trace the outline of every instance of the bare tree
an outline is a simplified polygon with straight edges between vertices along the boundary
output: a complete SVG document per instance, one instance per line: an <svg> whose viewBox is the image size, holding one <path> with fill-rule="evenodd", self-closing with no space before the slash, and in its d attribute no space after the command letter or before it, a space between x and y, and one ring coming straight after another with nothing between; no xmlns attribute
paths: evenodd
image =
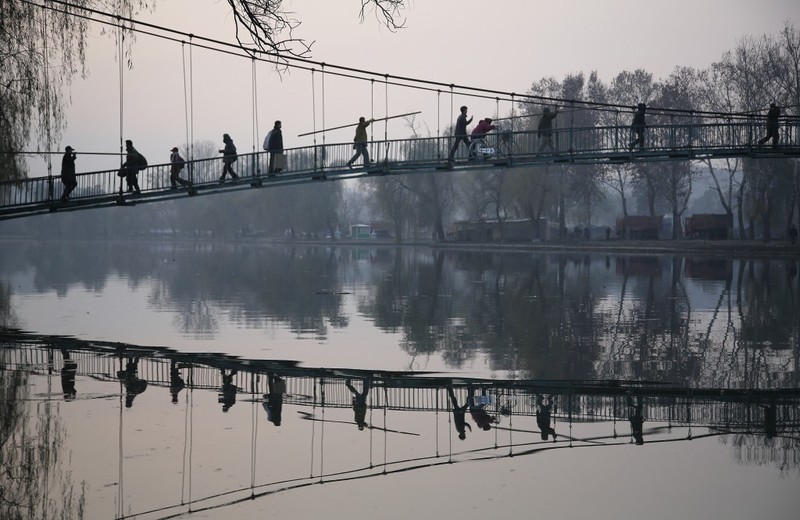
<svg viewBox="0 0 800 520"><path fill-rule="evenodd" d="M313 43L295 36L295 32L302 23L296 18L295 13L286 9L285 0L227 0L232 10L235 24L236 38L242 48L297 57L306 57L310 55ZM404 28L406 20L402 15L406 5L406 0L359 0L358 21L363 22L367 15L373 14L378 22L393 31Z"/></svg>

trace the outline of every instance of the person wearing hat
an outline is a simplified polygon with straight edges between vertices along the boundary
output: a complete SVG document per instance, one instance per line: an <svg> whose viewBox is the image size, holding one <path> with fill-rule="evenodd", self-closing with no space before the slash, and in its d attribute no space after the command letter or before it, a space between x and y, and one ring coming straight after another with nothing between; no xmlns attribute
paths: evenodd
<svg viewBox="0 0 800 520"><path fill-rule="evenodd" d="M646 126L645 117L646 105L643 103L638 103L631 126L631 132L636 138L629 143L629 149L633 150L637 146L641 149L644 145L644 131Z"/></svg>
<svg viewBox="0 0 800 520"><path fill-rule="evenodd" d="M61 180L64 185L64 190L60 200L64 201L68 200L69 196L76 187L77 185L76 169L75 167L76 153L71 146L65 146L65 152L62 158L61 174L60 175Z"/></svg>
<svg viewBox="0 0 800 520"><path fill-rule="evenodd" d="M285 164L285 157L283 157L283 153L282 124L280 120L276 120L273 129L270 131L266 140L266 149L269 153L268 172L269 175L273 175L281 172Z"/></svg>
<svg viewBox="0 0 800 520"><path fill-rule="evenodd" d="M758 141L758 145L762 145L769 140L772 139L772 147L778 147L779 131L779 126L778 122L780 114L780 108L775 103L771 103L769 111L767 113L767 132L766 136Z"/></svg>
<svg viewBox="0 0 800 520"><path fill-rule="evenodd" d="M234 180L238 179L238 175L232 170L232 164L238 159L237 150L232 139L229 134L225 133L223 136L223 141L225 144L225 148L218 151L223 154L223 170L220 178L220 182L224 182L226 174L230 173L232 179Z"/></svg>
<svg viewBox="0 0 800 520"><path fill-rule="evenodd" d="M171 149L170 162L170 181L172 189L176 189L178 184L182 186L191 186L190 182L184 179L179 176L180 172L185 166L185 160L180 156L178 147L174 147Z"/></svg>

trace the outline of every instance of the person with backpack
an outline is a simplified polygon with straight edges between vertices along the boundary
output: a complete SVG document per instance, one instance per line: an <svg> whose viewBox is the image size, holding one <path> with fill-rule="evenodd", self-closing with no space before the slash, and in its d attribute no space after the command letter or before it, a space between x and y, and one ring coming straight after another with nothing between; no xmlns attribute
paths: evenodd
<svg viewBox="0 0 800 520"><path fill-rule="evenodd" d="M185 166L185 160L180 156L178 147L174 147L171 149L170 162L170 180L172 189L177 189L177 185L186 186L191 186L190 182L180 177L179 175L181 171Z"/></svg>
<svg viewBox="0 0 800 520"><path fill-rule="evenodd" d="M230 173L232 180L238 179L238 175L232 170L232 164L238 159L237 150L230 135L226 133L223 136L223 141L225 144L225 148L218 151L223 154L223 170L220 178L220 182L224 182L226 174Z"/></svg>
<svg viewBox="0 0 800 520"><path fill-rule="evenodd" d="M125 177L127 185L127 191L137 194L141 193L138 183L138 172L147 168L147 160L134 147L131 140L125 140L126 156L126 160L123 164L119 175Z"/></svg>

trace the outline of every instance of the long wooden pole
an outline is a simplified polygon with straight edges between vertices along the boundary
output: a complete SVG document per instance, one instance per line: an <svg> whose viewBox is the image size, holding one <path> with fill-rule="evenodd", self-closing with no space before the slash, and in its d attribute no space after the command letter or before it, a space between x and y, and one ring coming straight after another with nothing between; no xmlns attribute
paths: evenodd
<svg viewBox="0 0 800 520"><path fill-rule="evenodd" d="M359 123L355 123L351 124L343 125L320 130L298 134L298 137L300 137L328 131L330 131L355 126ZM414 112L396 115L380 118L373 119L373 121L378 121L414 115L422 113L421 111Z"/></svg>
<svg viewBox="0 0 800 520"><path fill-rule="evenodd" d="M0 154L11 155L63 155L66 151L21 151L17 152L9 151L0 151ZM74 150L71 152L80 155L108 155L113 156L126 155L126 152L83 152Z"/></svg>
<svg viewBox="0 0 800 520"><path fill-rule="evenodd" d="M542 112L535 112L537 113L532 113L521 115L513 116L498 118L493 119L493 122L498 121L517 119L521 118L538 116L542 115ZM588 110L586 109L581 108L577 109L557 110L558 114L563 114L576 111ZM552 114L553 112L549 112Z"/></svg>

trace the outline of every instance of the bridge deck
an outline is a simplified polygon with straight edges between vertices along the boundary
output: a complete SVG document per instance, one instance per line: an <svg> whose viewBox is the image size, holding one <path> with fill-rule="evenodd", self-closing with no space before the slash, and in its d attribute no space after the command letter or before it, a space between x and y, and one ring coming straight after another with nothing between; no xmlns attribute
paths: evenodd
<svg viewBox="0 0 800 520"><path fill-rule="evenodd" d="M77 174L78 185L68 202L60 202L63 186L58 177L36 177L0 183L0 220L58 211L66 211L167 200L200 194L215 194L267 186L281 186L311 182L351 179L365 176L479 170L499 168L530 168L573 164L630 165L650 162L707 160L745 157L770 160L800 157L800 122L782 126L781 144L776 147L756 145L762 130L760 126L744 122L648 126L644 148L628 149L629 127L619 126L559 129L553 132L554 149L540 153L541 144L536 131L491 133L478 148L477 156L470 160L462 146L452 163L446 159L453 141L451 137L421 138L370 142L369 149L373 161L369 167L348 168L346 164L353 152L351 143L316 145L285 150L288 167L277 176L266 175L268 157L265 152L240 155L234 167L240 178L236 181L219 182L223 164L221 158L190 160L181 175L191 181L192 188L170 189L170 164L152 165L138 175L141 194L129 194L122 191L123 180L118 175L119 168Z"/></svg>

